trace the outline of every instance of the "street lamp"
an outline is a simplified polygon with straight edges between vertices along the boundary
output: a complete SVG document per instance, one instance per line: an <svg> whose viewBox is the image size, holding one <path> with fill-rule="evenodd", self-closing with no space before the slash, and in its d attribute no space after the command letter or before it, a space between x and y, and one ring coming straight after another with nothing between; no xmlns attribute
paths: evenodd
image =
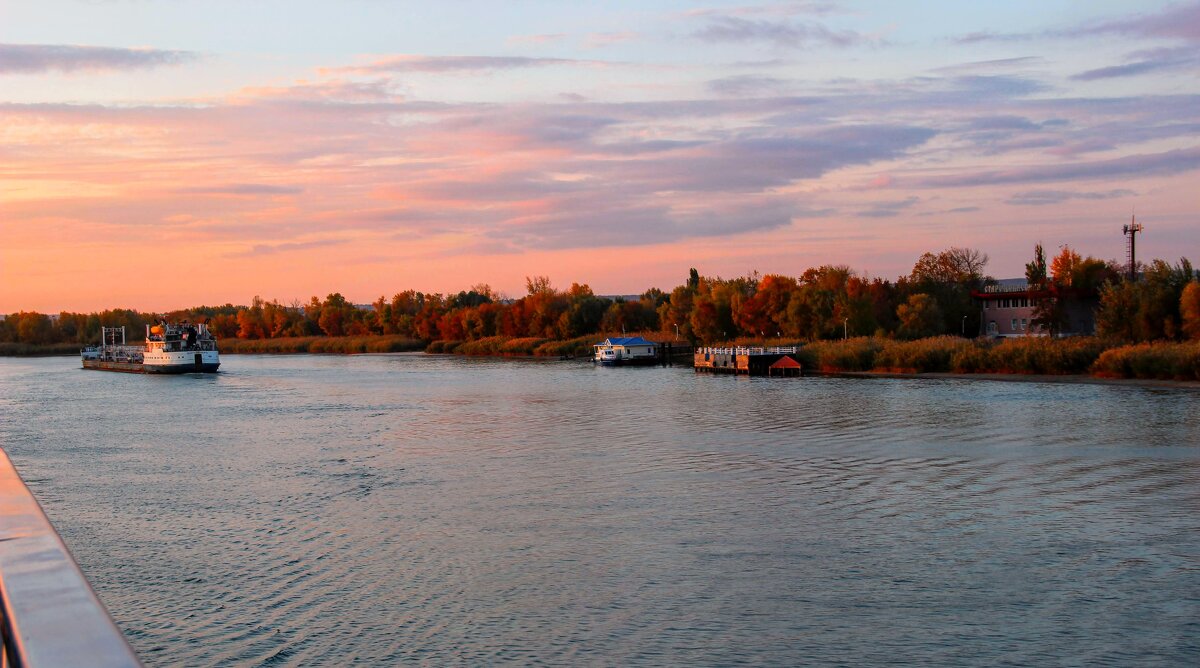
<svg viewBox="0 0 1200 668"><path fill-rule="evenodd" d="M676 336L676 340L679 340L679 328L678 323L673 323L675 328Z"/></svg>
<svg viewBox="0 0 1200 668"><path fill-rule="evenodd" d="M844 340L848 340L848 318L844 318Z"/></svg>
<svg viewBox="0 0 1200 668"><path fill-rule="evenodd" d="M962 334L965 338L965 324L968 317L969 316L965 315L962 318Z"/></svg>

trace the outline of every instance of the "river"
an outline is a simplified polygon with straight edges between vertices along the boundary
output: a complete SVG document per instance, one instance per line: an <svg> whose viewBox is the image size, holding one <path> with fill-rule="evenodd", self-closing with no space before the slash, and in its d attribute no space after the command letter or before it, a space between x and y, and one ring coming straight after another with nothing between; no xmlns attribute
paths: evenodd
<svg viewBox="0 0 1200 668"><path fill-rule="evenodd" d="M0 359L0 440L132 645L149 666L400 664L785 665L1196 665L1200 660L1200 392L1190 389L949 379L755 379L697 375L688 368L594 369L589 363L475 359L398 354L350 356L224 356L221 374L162 377L83 371L75 358Z"/></svg>

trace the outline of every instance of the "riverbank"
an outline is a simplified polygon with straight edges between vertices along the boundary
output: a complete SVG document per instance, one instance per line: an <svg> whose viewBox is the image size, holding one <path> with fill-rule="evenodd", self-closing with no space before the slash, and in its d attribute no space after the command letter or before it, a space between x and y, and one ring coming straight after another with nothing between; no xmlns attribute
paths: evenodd
<svg viewBox="0 0 1200 668"><path fill-rule="evenodd" d="M802 347L797 354L806 371L839 373L860 372L911 374L949 373L967 375L1039 375L1054 376L1073 375L1103 378L1184 381L1200 381L1200 342L1181 343L1163 342L1148 344L1124 345L1092 337L1075 337L1063 339L1032 337L994 341L953 337L937 337L908 341L868 337L847 340L815 342Z"/></svg>
<svg viewBox="0 0 1200 668"><path fill-rule="evenodd" d="M78 355L82 346L75 343L45 344L35 344L4 342L0 342L0 357L42 357L72 355Z"/></svg>
<svg viewBox="0 0 1200 668"><path fill-rule="evenodd" d="M944 336L909 341L872 337L813 342L800 346L796 356L807 373L888 375L929 377L937 374L1005 380L1036 378L1059 379L1066 377L1105 379L1133 379L1190 383L1200 381L1200 342L1177 343L1171 342L1125 345L1092 337L1057 339L1030 337L997 341ZM555 359L590 358L593 345L605 337L601 334L561 340L547 338L494 336L470 341L427 341L394 335L331 337L299 337L264 339L221 339L222 354L344 354L414 352L468 356ZM37 345L0 343L0 356L53 356L78 354L79 344ZM765 342L737 341L737 345L761 345Z"/></svg>
<svg viewBox="0 0 1200 668"><path fill-rule="evenodd" d="M346 354L408 352L423 351L426 347L426 341L395 335L372 335L366 336L328 337L322 336L298 337L287 337L264 339L223 339L219 342L220 352L224 354L297 354L307 353L326 354Z"/></svg>

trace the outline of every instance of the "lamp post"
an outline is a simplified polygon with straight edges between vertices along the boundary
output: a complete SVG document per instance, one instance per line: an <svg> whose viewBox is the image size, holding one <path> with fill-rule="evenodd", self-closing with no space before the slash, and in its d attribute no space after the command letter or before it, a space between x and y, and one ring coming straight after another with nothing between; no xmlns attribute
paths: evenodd
<svg viewBox="0 0 1200 668"><path fill-rule="evenodd" d="M968 317L967 315L964 315L962 319L962 334L965 338L965 324Z"/></svg>
<svg viewBox="0 0 1200 668"><path fill-rule="evenodd" d="M675 328L676 338L676 340L679 340L679 328L678 323L673 323Z"/></svg>
<svg viewBox="0 0 1200 668"><path fill-rule="evenodd" d="M844 340L848 340L848 318L844 318Z"/></svg>

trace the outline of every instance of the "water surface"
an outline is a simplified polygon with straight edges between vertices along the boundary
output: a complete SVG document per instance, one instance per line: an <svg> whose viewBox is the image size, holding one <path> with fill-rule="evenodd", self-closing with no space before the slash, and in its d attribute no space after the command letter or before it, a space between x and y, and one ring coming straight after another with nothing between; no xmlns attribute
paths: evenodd
<svg viewBox="0 0 1200 668"><path fill-rule="evenodd" d="M1195 665L1200 659L1200 394L1194 390L939 379L753 379L695 375L687 368L606 369L578 363L462 359L411 355L226 357L220 375L140 376L84 371L71 359L0 360L0 439L134 647L148 665L604 664L755 664Z"/></svg>

